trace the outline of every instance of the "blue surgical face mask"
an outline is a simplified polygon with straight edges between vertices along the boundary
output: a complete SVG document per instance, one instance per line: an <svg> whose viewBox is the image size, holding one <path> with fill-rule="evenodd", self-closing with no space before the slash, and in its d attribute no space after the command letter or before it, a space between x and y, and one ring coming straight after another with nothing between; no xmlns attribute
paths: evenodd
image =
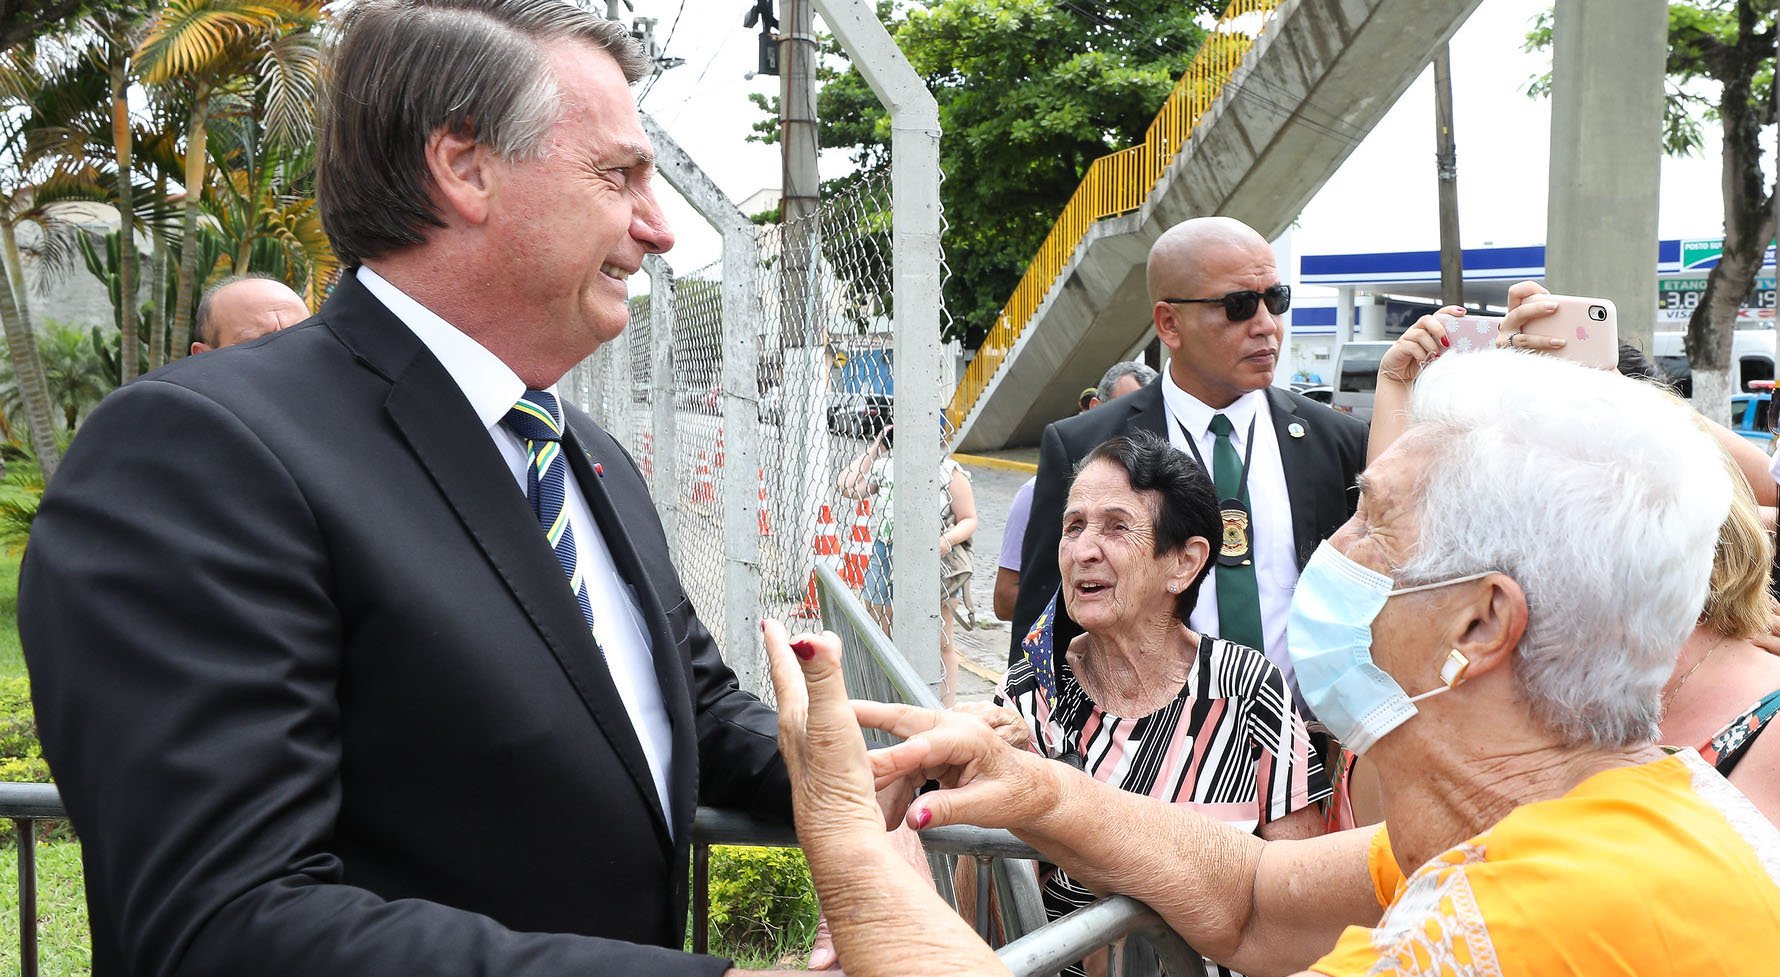
<svg viewBox="0 0 1780 977"><path fill-rule="evenodd" d="M1352 560L1324 540L1303 570L1292 597L1286 641L1302 696L1315 715L1347 748L1359 754L1418 712L1413 703L1450 690L1462 679L1466 661L1455 649L1441 671L1446 685L1412 697L1371 659L1372 623L1390 597L1477 580L1494 570L1393 591L1391 579Z"/></svg>

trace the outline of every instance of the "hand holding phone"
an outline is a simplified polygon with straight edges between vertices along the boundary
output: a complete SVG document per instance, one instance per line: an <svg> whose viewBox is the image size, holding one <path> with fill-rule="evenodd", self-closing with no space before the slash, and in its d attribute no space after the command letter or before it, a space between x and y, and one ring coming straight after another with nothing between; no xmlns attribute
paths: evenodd
<svg viewBox="0 0 1780 977"><path fill-rule="evenodd" d="M1612 301L1600 298L1558 295L1539 296L1540 301L1554 304L1556 309L1547 314L1527 321L1521 330L1527 336L1563 340L1563 346L1546 351L1553 355L1599 369L1616 370L1619 357L1616 308Z"/></svg>
<svg viewBox="0 0 1780 977"><path fill-rule="evenodd" d="M1445 329L1450 351L1457 353L1468 353L1494 348L1503 320L1499 317L1471 314L1456 316L1442 312L1435 315Z"/></svg>

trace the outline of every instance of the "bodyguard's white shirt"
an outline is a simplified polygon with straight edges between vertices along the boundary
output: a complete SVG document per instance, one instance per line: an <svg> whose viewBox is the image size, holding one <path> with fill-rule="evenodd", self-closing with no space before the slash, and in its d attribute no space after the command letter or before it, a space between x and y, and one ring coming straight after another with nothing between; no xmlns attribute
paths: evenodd
<svg viewBox="0 0 1780 977"><path fill-rule="evenodd" d="M631 589L618 571L571 468L566 479L566 506L575 540L578 568L584 577L606 663L643 748L663 811L671 811L667 778L672 760L671 727L654 670L650 641ZM523 440L504 426L501 421L526 390L525 383L491 352L363 265L357 271L358 280L418 337L454 379L500 452L523 496L527 483L527 456Z"/></svg>
<svg viewBox="0 0 1780 977"><path fill-rule="evenodd" d="M1297 699L1297 685L1286 643L1286 626L1291 597L1299 575L1289 495L1275 431L1264 390L1250 391L1222 410L1214 410L1180 388L1166 370L1162 376L1163 401L1168 413L1169 440L1178 449L1192 456L1181 427L1190 432L1210 475L1215 437L1208 428L1214 414L1223 413L1231 420L1233 431L1230 438L1239 458L1247 451L1250 423L1254 421L1254 445L1247 482L1258 593L1265 648L1257 649L1281 669ZM1206 574L1188 625L1199 633L1220 635L1215 564L1219 540L1211 540L1214 569Z"/></svg>

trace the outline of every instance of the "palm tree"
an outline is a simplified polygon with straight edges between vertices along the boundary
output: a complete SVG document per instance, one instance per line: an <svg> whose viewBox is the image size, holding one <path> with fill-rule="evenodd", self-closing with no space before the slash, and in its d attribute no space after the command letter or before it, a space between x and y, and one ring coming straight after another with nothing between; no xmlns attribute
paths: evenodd
<svg viewBox="0 0 1780 977"><path fill-rule="evenodd" d="M113 389L106 376L107 370L92 342L89 332L79 327L48 319L41 333L40 351L53 402L61 411L65 432L72 434L82 413L94 406Z"/></svg>
<svg viewBox="0 0 1780 977"><path fill-rule="evenodd" d="M8 51L0 62L0 226L5 240L6 274L0 274L0 318L25 411L30 438L46 480L52 477L61 457L53 430L52 405L29 314L15 239L12 232L14 216L37 212L48 231L45 241L53 246L62 236L34 201L34 178L42 178L41 170L27 161L25 114L40 78L33 45L23 45Z"/></svg>
<svg viewBox="0 0 1780 977"><path fill-rule="evenodd" d="M320 69L317 30L323 18L322 0L171 0L157 13L135 55L146 83L182 89L189 98L190 112L185 151L183 235L187 241L196 239L209 153L208 122L220 96L262 98L268 138L294 142L307 137L313 129L313 108ZM196 248L183 248L170 329L171 355L178 359L190 343L191 300L197 285Z"/></svg>

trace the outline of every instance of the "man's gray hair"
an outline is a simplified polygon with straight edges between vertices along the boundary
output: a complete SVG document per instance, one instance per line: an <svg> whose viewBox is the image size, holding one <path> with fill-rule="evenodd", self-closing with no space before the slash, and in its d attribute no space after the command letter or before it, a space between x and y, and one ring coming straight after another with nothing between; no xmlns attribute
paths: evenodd
<svg viewBox="0 0 1780 977"><path fill-rule="evenodd" d="M434 186L423 155L430 136L440 130L465 133L507 160L536 158L561 108L545 45L560 41L581 41L612 56L630 82L647 72L650 62L622 26L560 0L358 0L342 17L338 44L332 54L317 153L317 196L323 223L334 248L347 267L424 240L429 228L445 227L432 198Z"/></svg>
<svg viewBox="0 0 1780 977"><path fill-rule="evenodd" d="M1660 715L1659 694L1706 600L1716 540L1729 509L1731 485L1718 446L1696 424L1686 403L1638 381L1538 354L1495 351L1441 358L1415 383L1409 427L1398 445L1418 453L1427 465L1419 494L1419 549L1395 575L1399 587L1497 569L1516 580L1528 598L1528 622L1515 659L1515 677L1535 716L1569 744L1620 747L1652 742Z"/></svg>
<svg viewBox="0 0 1780 977"><path fill-rule="evenodd" d="M1132 361L1123 361L1115 364L1106 371L1097 388L1096 396L1103 403L1114 399L1112 391L1120 379L1126 376L1131 376L1137 379L1140 387L1145 386L1154 381L1158 375L1156 371L1142 362Z"/></svg>
<svg viewBox="0 0 1780 977"><path fill-rule="evenodd" d="M200 341L211 347L216 347L219 338L212 327L214 300L218 293L230 286L244 281L261 280L273 281L282 283L282 279L264 273L247 273L228 276L209 287L203 292L194 315L194 328Z"/></svg>

